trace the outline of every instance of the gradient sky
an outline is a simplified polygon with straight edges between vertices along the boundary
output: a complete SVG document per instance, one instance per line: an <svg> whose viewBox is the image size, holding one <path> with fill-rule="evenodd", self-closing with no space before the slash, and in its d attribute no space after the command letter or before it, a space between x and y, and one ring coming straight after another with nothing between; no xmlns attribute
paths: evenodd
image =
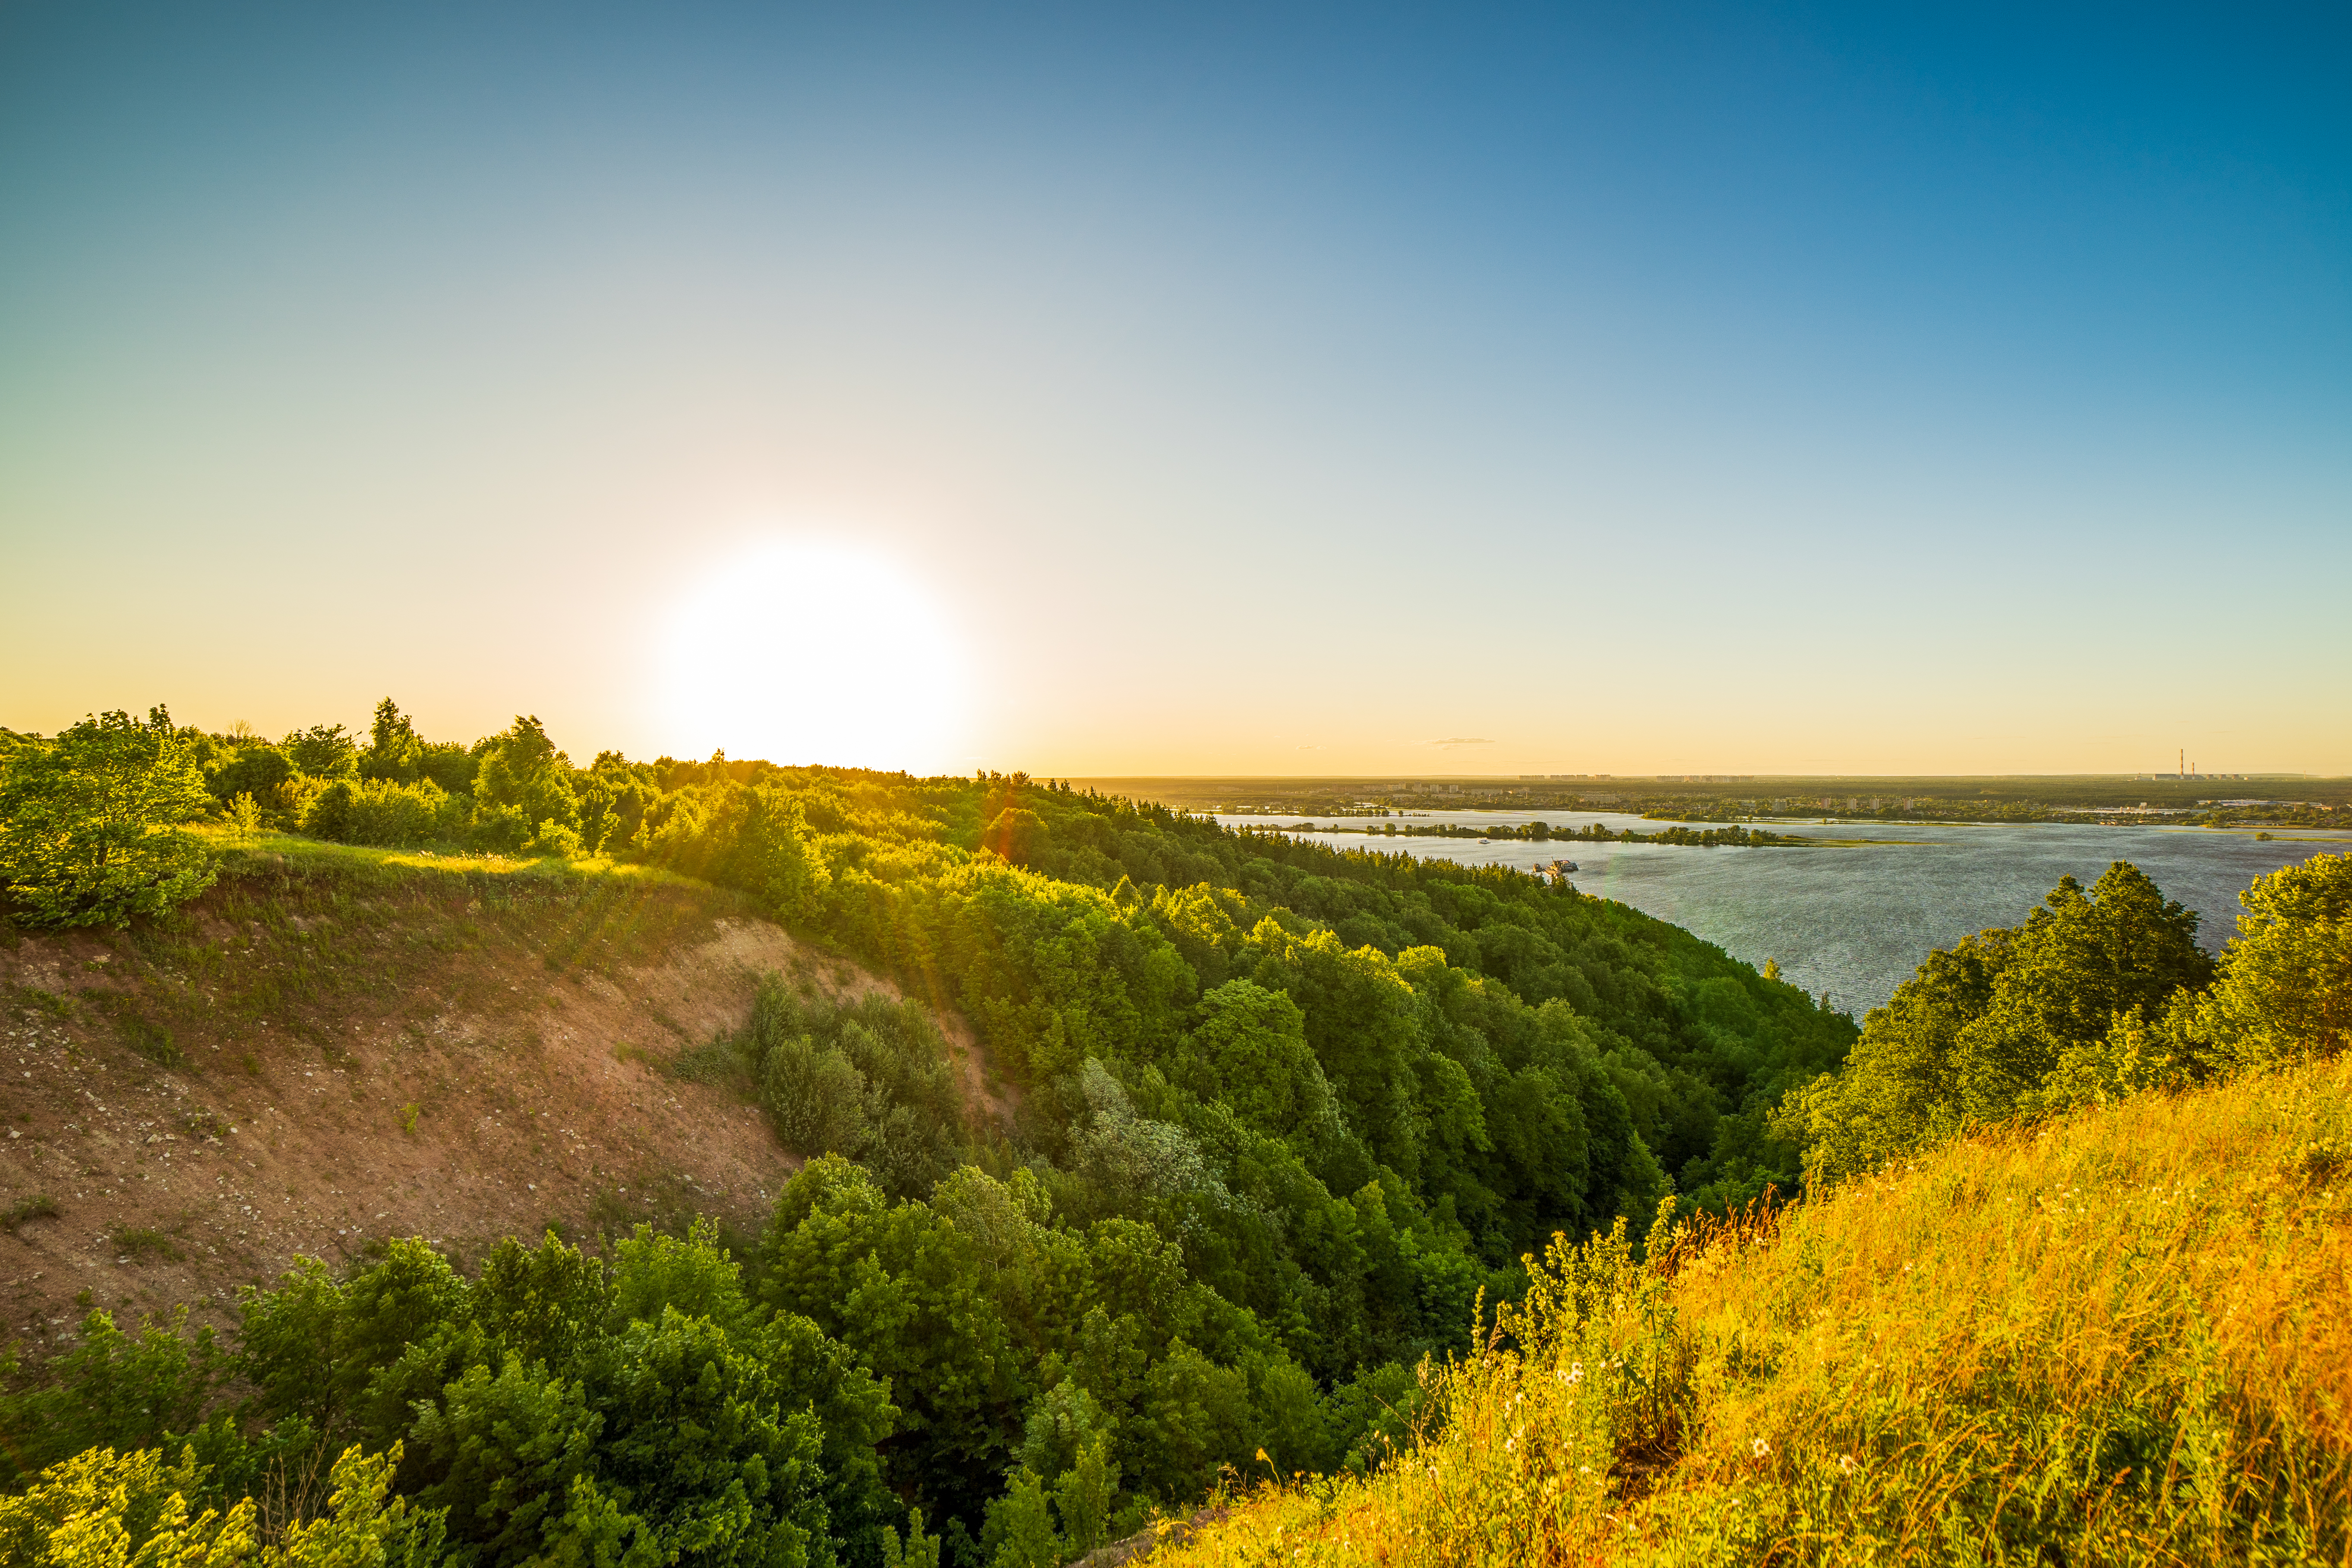
<svg viewBox="0 0 2352 1568"><path fill-rule="evenodd" d="M2352 773L2352 12L2343 7L1839 6L170 5L0 5L0 724L49 731L91 710L168 702L184 721L358 722L389 692L435 737L470 738L531 710L567 747L1035 773L2046 772L2170 767Z"/></svg>

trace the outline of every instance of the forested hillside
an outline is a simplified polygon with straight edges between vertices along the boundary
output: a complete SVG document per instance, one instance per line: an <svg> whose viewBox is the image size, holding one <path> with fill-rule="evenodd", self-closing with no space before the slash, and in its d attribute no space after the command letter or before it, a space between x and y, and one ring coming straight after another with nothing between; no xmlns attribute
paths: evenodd
<svg viewBox="0 0 2352 1568"><path fill-rule="evenodd" d="M729 1257L710 1232L519 1242L460 1269L423 1243L383 1242L347 1278L309 1269L248 1293L226 1342L117 1337L100 1317L45 1384L36 1364L8 1411L21 1475L96 1443L192 1450L208 1473L178 1488L226 1510L290 1463L347 1447L397 1456L386 1483L413 1502L401 1539L471 1564L637 1551L648 1561L878 1562L924 1551L909 1505L963 1562L1047 1562L1200 1496L1223 1470L1360 1466L1411 1415L1418 1359L1465 1346L1475 1300L1524 1289L1520 1254L1648 1211L1669 1191L1719 1210L1798 1179L1799 1147L1771 1131L1783 1095L1842 1060L1853 1024L1674 928L1528 875L1316 847L1015 776L929 779L732 761L572 763L533 719L473 745L426 744L388 701L365 737L321 725L274 743L111 715L52 739L16 738L0 789L0 869L24 929L136 921L202 949L212 934L176 927L226 852L267 854L276 833L375 847L383 876L427 875L462 854L658 871L726 888L796 934L892 978L929 1010L843 1004L781 977L708 1059L810 1164L786 1185L761 1238ZM997 1081L959 1086L940 1021L968 1020Z"/></svg>
<svg viewBox="0 0 2352 1568"><path fill-rule="evenodd" d="M1526 1300L1500 1310L1471 1355L1421 1368L1426 1419L1396 1461L1368 1481L1271 1483L1178 1561L1203 1568L1243 1563L2344 1563L2352 1551L2352 857L2325 855L2256 879L2218 963L2194 946L2195 917L2124 862L2086 889L2069 877L2024 919L1934 953L1867 1024L1845 1067L1791 1097L1784 1120L1809 1146L1805 1202L1716 1221L1660 1209L1638 1255L1622 1229L1528 1258Z"/></svg>

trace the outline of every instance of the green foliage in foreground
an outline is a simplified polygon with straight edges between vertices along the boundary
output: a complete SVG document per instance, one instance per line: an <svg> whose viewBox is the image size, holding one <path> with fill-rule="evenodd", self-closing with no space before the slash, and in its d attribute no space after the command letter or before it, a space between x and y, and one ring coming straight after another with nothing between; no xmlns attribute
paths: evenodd
<svg viewBox="0 0 2352 1568"><path fill-rule="evenodd" d="M209 884L215 872L202 843L178 828L210 805L187 749L160 706L143 721L116 710L77 723L47 743L14 749L0 773L0 877L27 923L56 927L128 922L133 916L160 914Z"/></svg>
<svg viewBox="0 0 2352 1568"><path fill-rule="evenodd" d="M0 1404L0 1415L29 1468L82 1443L191 1456L178 1489L234 1521L236 1498L283 1484L323 1452L345 1447L390 1455L395 1489L436 1522L435 1560L488 1568L541 1561L818 1563L833 1561L833 1531L867 1534L905 1512L882 1487L875 1449L898 1417L886 1389L805 1318L758 1310L742 1291L738 1266L703 1232L675 1239L643 1231L619 1244L612 1268L551 1237L536 1249L504 1242L468 1280L422 1243L401 1242L343 1281L308 1260L271 1290L246 1292L236 1356L226 1366L169 1328L131 1340L94 1313L81 1348L60 1361L58 1384ZM238 1406L196 1426L194 1409L225 1373L251 1393ZM63 1432L41 1418L79 1403L89 1410Z"/></svg>
<svg viewBox="0 0 2352 1568"><path fill-rule="evenodd" d="M152 1448L120 1454L110 1448L92 1449L46 1472L22 1495L0 1500L0 1560L16 1568L428 1568L442 1561L440 1516L413 1510L405 1499L387 1496L400 1450L371 1458L353 1447L333 1463L324 1509L313 1517L266 1521L254 1498L240 1497L225 1511L208 1506L195 1512L194 1500L205 1496L209 1471L184 1447L176 1465Z"/></svg>
<svg viewBox="0 0 2352 1568"><path fill-rule="evenodd" d="M551 1237L536 1248L503 1242L469 1279L421 1242L395 1242L344 1280L307 1260L272 1289L246 1292L233 1355L176 1323L126 1336L99 1311L46 1384L0 1400L0 1428L37 1495L106 1449L187 1456L173 1484L189 1506L234 1521L239 1498L269 1493L337 1447L393 1455L394 1480L453 1563L488 1568L621 1553L633 1562L884 1563L928 1549L898 1494L916 1490L971 1555L973 1522L992 1549L1020 1534L1025 1499L1051 1497L1057 1540L1098 1542L1155 1504L1181 1505L1262 1450L1295 1468L1330 1468L1402 1427L1413 1402L1411 1374L1393 1364L1327 1394L1244 1314L1186 1277L1180 1252L1139 1221L1056 1226L1039 1181L1025 1170L1005 1184L968 1167L939 1184L929 1202L888 1200L861 1167L828 1155L793 1179L748 1269L700 1227L683 1238L638 1230L606 1264ZM239 1405L202 1416L227 1385L247 1391Z"/></svg>

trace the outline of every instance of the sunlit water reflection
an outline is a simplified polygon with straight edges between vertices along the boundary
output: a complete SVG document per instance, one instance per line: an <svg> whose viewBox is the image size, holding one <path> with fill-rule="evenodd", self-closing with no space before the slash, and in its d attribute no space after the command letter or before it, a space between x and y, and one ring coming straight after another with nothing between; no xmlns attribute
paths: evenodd
<svg viewBox="0 0 2352 1568"><path fill-rule="evenodd" d="M1884 1002L1932 950L1989 925L2015 923L2066 873L2090 884L2114 859L2128 859L2203 917L2200 940L2215 951L2234 932L2238 893L2252 878L2317 854L2352 850L2352 835L2289 829L2270 842L2241 831L2059 824L1945 826L1775 823L1777 829L1817 839L1915 841L1838 848L1701 848L1638 844L1377 837L1322 831L1299 835L1342 847L1406 850L1419 857L1530 868L1565 858L1581 868L1570 879L1581 891L1617 900L1689 930L1748 963L1777 959L1787 980L1857 1012ZM1480 826L1517 825L1541 818L1557 829L1591 823L1651 832L1670 825L1614 814L1454 810L1395 820ZM1220 815L1226 825L1290 829L1300 820ZM1367 818L1313 818L1319 828L1364 824Z"/></svg>

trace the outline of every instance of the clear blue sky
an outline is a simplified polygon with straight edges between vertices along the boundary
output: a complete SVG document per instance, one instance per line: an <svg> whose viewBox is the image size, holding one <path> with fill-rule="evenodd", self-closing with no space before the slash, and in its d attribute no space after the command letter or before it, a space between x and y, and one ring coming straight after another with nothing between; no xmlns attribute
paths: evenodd
<svg viewBox="0 0 2352 1568"><path fill-rule="evenodd" d="M21 4L0 16L0 723L47 731L93 709L164 701L203 723L355 721L389 691L435 735L470 737L531 709L570 746L1042 772L2101 771L2163 766L2352 771L2352 10L2312 7L1790 6L199 6ZM724 647L680 633L728 575L777 623ZM855 695L872 723L826 729L791 696L817 683Z"/></svg>

